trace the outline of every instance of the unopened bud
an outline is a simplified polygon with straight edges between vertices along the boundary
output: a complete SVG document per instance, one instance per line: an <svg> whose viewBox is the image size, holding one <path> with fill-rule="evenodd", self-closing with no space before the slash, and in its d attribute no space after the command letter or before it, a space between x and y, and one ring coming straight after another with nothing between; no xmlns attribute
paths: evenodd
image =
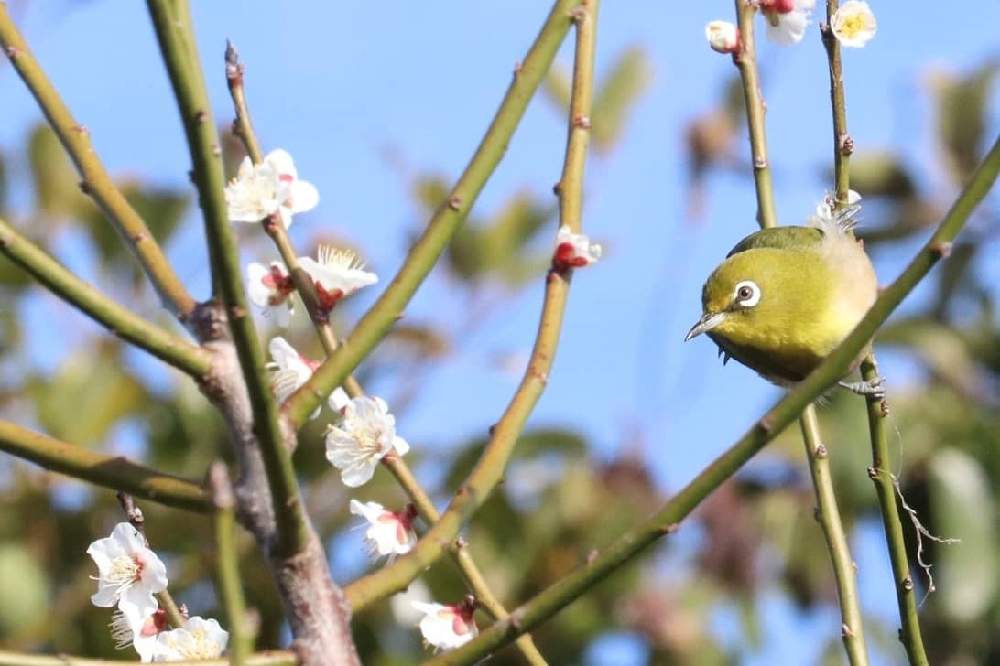
<svg viewBox="0 0 1000 666"><path fill-rule="evenodd" d="M737 26L729 22L720 20L716 20L708 23L705 28L705 36L711 48L717 52L722 53L735 53L739 50L740 44L740 34Z"/></svg>

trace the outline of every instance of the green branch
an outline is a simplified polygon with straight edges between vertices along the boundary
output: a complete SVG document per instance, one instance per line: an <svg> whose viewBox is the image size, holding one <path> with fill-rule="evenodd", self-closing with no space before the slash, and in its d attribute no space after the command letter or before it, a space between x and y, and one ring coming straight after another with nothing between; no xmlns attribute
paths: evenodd
<svg viewBox="0 0 1000 666"><path fill-rule="evenodd" d="M466 664L483 657L544 622L659 538L676 530L681 522L705 498L796 419L819 396L845 374L853 361L888 317L946 253L950 245L994 183L1000 170L1000 138L998 138L928 242L921 249L900 276L882 292L872 307L847 338L803 381L754 424L743 436L645 522L621 536L606 549L511 613L510 618L487 629L464 646L430 660L427 665Z"/></svg>
<svg viewBox="0 0 1000 666"><path fill-rule="evenodd" d="M7 421L0 420L0 449L12 455L32 462L46 469L89 482L107 488L120 491L172 507L198 512L209 512L210 508L208 497L203 488L191 481L172 476L132 462L121 456L107 456L50 437L27 429Z"/></svg>
<svg viewBox="0 0 1000 666"><path fill-rule="evenodd" d="M120 305L71 272L50 255L1 219L0 220L0 251L34 277L56 295L105 327L116 335L197 379L204 377L211 367L211 359L205 351L149 322Z"/></svg>
<svg viewBox="0 0 1000 666"><path fill-rule="evenodd" d="M911 666L929 666L921 635L915 587L911 577L902 524L899 514L890 464L885 423L887 412L883 410L882 401L872 398L867 401L869 428L872 445L873 463L868 472L875 486L886 536L896 591L897 601L901 622L900 638ZM864 360L861 366L862 378L867 381L873 381L878 375L874 357L870 356Z"/></svg>
<svg viewBox="0 0 1000 666"><path fill-rule="evenodd" d="M849 161L854 149L854 142L847 129L845 93L843 82L841 47L839 42L835 37L830 26L834 13L838 10L839 0L827 0L826 23L821 29L821 36L827 55L829 69L834 153L834 190L835 200L838 205L846 205L848 201L849 183Z"/></svg>
<svg viewBox="0 0 1000 666"><path fill-rule="evenodd" d="M214 282L220 290L239 360L246 382L254 417L254 428L266 469L278 530L277 553L287 555L301 552L308 540L308 520L302 503L294 470L278 419L278 412L265 369L265 360L246 302L235 234L229 223L223 193L225 185L218 138L194 40L189 7L186 0L148 0L147 4L177 100L193 163L193 176L198 189L210 251Z"/></svg>
<svg viewBox="0 0 1000 666"><path fill-rule="evenodd" d="M253 639L249 634L244 596L239 571L239 555L236 543L235 499L225 463L216 460L210 468L209 477L214 515L216 546L216 567L221 601L229 626L229 666L246 666L253 647Z"/></svg>
<svg viewBox="0 0 1000 666"><path fill-rule="evenodd" d="M549 68L572 22L571 12L582 0L557 0L534 43L522 63L516 68L513 80L490 126L466 168L447 198L434 213L425 230L413 246L398 273L376 302L362 318L343 344L285 404L283 410L294 425L300 426L312 412L357 366L388 333L444 250L454 233L467 216L483 187L501 160L527 106Z"/></svg>
<svg viewBox="0 0 1000 666"><path fill-rule="evenodd" d="M869 469L869 475L875 484L895 581L896 594L901 623L900 637L906 651L911 666L927 666L928 661L922 639L918 616L918 607L903 536L903 526L899 515L893 483L889 469L888 452L884 421L887 411L884 401L870 398L866 401L872 450L873 464ZM841 52L841 47L830 27L833 15L838 10L839 0L827 0L826 25L822 27L821 34L829 65L833 137L835 200L838 207L846 205L850 186L849 160L854 148L854 143L848 132ZM876 360L873 352L868 354L861 364L862 377L866 381L873 381L878 377Z"/></svg>
<svg viewBox="0 0 1000 666"><path fill-rule="evenodd" d="M763 228L775 227L778 223L772 184L772 178L767 153L765 117L765 105L762 95L756 61L754 23L755 5L745 0L735 0L736 13L741 45L741 50L733 55L733 60L738 69L742 80L750 143L756 196L758 206L757 217L758 224Z"/></svg>
<svg viewBox="0 0 1000 666"><path fill-rule="evenodd" d="M15 69L28 88L81 175L81 190L92 197L120 234L138 260L165 306L182 320L186 319L194 309L195 302L179 279L143 220L118 189L95 152L86 128L77 122L40 66L8 13L6 3L0 3L0 42Z"/></svg>
<svg viewBox="0 0 1000 666"><path fill-rule="evenodd" d="M90 659L60 654L56 655L39 655L6 651L0 651L0 666L121 666L125 664L137 664L142 662L133 662L117 660ZM297 666L300 662L291 651L268 651L250 655L245 662L245 666ZM175 666L229 666L231 662L226 659L211 659L192 661L171 661Z"/></svg>
<svg viewBox="0 0 1000 666"><path fill-rule="evenodd" d="M833 486L828 449L822 442L815 407L810 403L803 412L800 421L802 435L817 502L816 517L821 527L829 549L835 577L842 615L841 635L850 663L855 665L868 663L855 576L855 568L839 510Z"/></svg>
<svg viewBox="0 0 1000 666"><path fill-rule="evenodd" d="M410 552L393 563L350 584L345 590L354 607L360 608L404 588L428 566L438 559L457 535L461 527L487 498L501 478L525 423L545 387L557 350L572 273L549 270L537 335L525 373L515 393L503 414L493 428L491 438L479 460L459 489L445 512ZM579 231L584 161L590 127L589 115L592 82L594 25L597 0L587 0L575 8L571 15L578 27L577 72L583 75L573 77L576 83L571 104L566 157L560 186L557 190L560 198L560 222Z"/></svg>

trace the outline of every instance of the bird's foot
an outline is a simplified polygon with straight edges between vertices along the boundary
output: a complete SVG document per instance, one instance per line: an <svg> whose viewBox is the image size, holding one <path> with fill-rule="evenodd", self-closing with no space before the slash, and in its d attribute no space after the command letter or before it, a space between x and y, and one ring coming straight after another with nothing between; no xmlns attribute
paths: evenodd
<svg viewBox="0 0 1000 666"><path fill-rule="evenodd" d="M880 376L876 376L875 378L869 381L859 381L851 382L839 381L838 384L842 387L854 393L868 397L871 397L876 400L883 400L886 396L885 382L884 378Z"/></svg>

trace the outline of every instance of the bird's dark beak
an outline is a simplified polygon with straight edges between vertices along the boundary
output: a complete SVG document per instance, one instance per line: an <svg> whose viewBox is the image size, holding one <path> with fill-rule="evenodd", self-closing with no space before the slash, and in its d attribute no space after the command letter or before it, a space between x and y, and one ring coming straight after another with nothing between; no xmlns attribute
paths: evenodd
<svg viewBox="0 0 1000 666"><path fill-rule="evenodd" d="M725 313L706 313L701 318L689 331L685 338L685 342L701 334L711 330L721 324L725 316Z"/></svg>

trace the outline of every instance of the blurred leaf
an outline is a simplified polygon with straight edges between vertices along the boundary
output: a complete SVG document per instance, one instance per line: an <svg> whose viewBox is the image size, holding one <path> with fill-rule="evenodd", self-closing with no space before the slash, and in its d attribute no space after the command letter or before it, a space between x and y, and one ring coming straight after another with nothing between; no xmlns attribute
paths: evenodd
<svg viewBox="0 0 1000 666"><path fill-rule="evenodd" d="M28 142L28 155L35 193L37 209L54 216L70 216L76 213L84 203L88 201L79 188L79 177L54 132L45 124L39 124L32 130Z"/></svg>
<svg viewBox="0 0 1000 666"><path fill-rule="evenodd" d="M981 156L987 120L987 106L993 83L1000 66L994 59L984 64L967 76L960 78L942 71L933 72L930 78L930 88L936 102L938 139L948 159L954 181L959 184L965 181L978 164Z"/></svg>
<svg viewBox="0 0 1000 666"><path fill-rule="evenodd" d="M534 457L547 453L559 454L570 458L583 456L586 451L586 442L580 435L574 432L557 428L537 428L522 434L518 439L513 457L522 459ZM481 454L482 450L489 441L489 437L478 437L461 446L461 452L454 456L443 486L450 488L458 487L464 480Z"/></svg>
<svg viewBox="0 0 1000 666"><path fill-rule="evenodd" d="M37 556L29 552L25 546L19 543L7 542L0 545L0 578L3 582L3 594L0 594L0 634L9 635L26 626L30 625L47 614L49 605L49 583L47 575L41 568Z"/></svg>
<svg viewBox="0 0 1000 666"><path fill-rule="evenodd" d="M895 241L907 238L937 223L940 219L944 212L934 202L916 197L912 197L901 201L892 206L889 217L889 222L876 227L867 225L867 221L863 221L864 226L859 227L857 236L868 245Z"/></svg>
<svg viewBox="0 0 1000 666"><path fill-rule="evenodd" d="M970 270L977 251L978 245L971 242L957 242L953 244L948 260L942 263L938 276L938 291L936 299L935 314L939 319L943 320L947 314L949 304L953 302L953 298L960 290L964 282L976 279L970 275Z"/></svg>
<svg viewBox="0 0 1000 666"><path fill-rule="evenodd" d="M143 219L158 242L165 245L184 217L190 203L190 197L184 191L143 186L139 181L129 180L117 184L125 197ZM139 269L131 259L130 250L117 231L105 218L101 211L88 203L85 207L81 207L78 213L88 224L90 235L104 261L111 263L119 262L130 267L138 278L140 274Z"/></svg>
<svg viewBox="0 0 1000 666"><path fill-rule="evenodd" d="M912 178L898 155L884 151L865 151L854 154L850 160L850 177L851 187L866 197L880 196L901 199L909 198L915 194L915 186Z"/></svg>
<svg viewBox="0 0 1000 666"><path fill-rule="evenodd" d="M645 51L636 46L623 52L604 77L594 95L592 110L592 135L595 149L601 153L609 153L619 139L630 111L648 86L652 76L652 69Z"/></svg>
<svg viewBox="0 0 1000 666"><path fill-rule="evenodd" d="M571 98L571 81L570 74L562 67L557 64L553 64L549 71L548 75L543 82L542 92L561 112L568 112Z"/></svg>
<svg viewBox="0 0 1000 666"><path fill-rule="evenodd" d="M954 448L948 448L939 452L931 459L929 467L929 483L934 521L941 536L961 539L961 543L942 545L935 549L937 562L935 570L939 601L948 615L960 621L970 621L982 615L992 604L997 588L997 550L998 546L995 525L994 501L989 480L978 462L970 456Z"/></svg>
<svg viewBox="0 0 1000 666"><path fill-rule="evenodd" d="M72 356L50 377L33 377L28 381L25 393L35 401L38 419L44 431L56 437L81 446L93 445L102 440L118 421L140 410L147 402L148 396L144 386L124 368L118 342L104 341L86 352Z"/></svg>

